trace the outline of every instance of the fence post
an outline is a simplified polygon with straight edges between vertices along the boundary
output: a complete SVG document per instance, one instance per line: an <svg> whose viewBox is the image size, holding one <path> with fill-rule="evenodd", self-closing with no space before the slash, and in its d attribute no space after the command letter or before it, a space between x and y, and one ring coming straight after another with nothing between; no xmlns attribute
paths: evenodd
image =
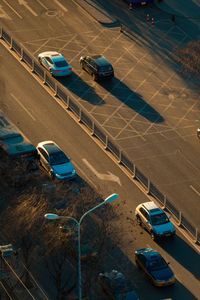
<svg viewBox="0 0 200 300"><path fill-rule="evenodd" d="M150 194L151 184L151 182L149 178L148 179L147 190L147 194Z"/></svg>
<svg viewBox="0 0 200 300"><path fill-rule="evenodd" d="M69 108L69 104L70 98L67 94L67 110Z"/></svg>
<svg viewBox="0 0 200 300"><path fill-rule="evenodd" d="M161 208L165 209L166 207L167 197L168 196L164 195L164 200L163 207Z"/></svg>
<svg viewBox="0 0 200 300"><path fill-rule="evenodd" d="M136 176L136 166L137 165L133 164L133 175L132 176L134 180Z"/></svg>
<svg viewBox="0 0 200 300"><path fill-rule="evenodd" d="M121 163L122 151L120 149L118 160L119 165Z"/></svg>
<svg viewBox="0 0 200 300"><path fill-rule="evenodd" d="M78 121L81 122L82 110L80 108L79 112Z"/></svg>
<svg viewBox="0 0 200 300"><path fill-rule="evenodd" d="M194 242L197 243L198 243L198 228L196 228L195 231L195 238Z"/></svg>
<svg viewBox="0 0 200 300"><path fill-rule="evenodd" d="M91 135L94 135L94 121L92 121L92 128Z"/></svg>
<svg viewBox="0 0 200 300"><path fill-rule="evenodd" d="M22 61L23 59L23 48L21 48L20 60Z"/></svg>
<svg viewBox="0 0 200 300"><path fill-rule="evenodd" d="M178 226L181 226L182 220L182 213L183 212L179 211L179 215Z"/></svg>
<svg viewBox="0 0 200 300"><path fill-rule="evenodd" d="M47 83L46 82L46 70L44 73L43 84Z"/></svg>
<svg viewBox="0 0 200 300"><path fill-rule="evenodd" d="M13 47L13 38L11 36L11 42L9 48L12 49Z"/></svg>
<svg viewBox="0 0 200 300"><path fill-rule="evenodd" d="M57 96L57 87L58 87L56 83L55 86L54 96Z"/></svg>
<svg viewBox="0 0 200 300"><path fill-rule="evenodd" d="M34 60L32 58L32 63L31 72L34 72L35 64Z"/></svg>
<svg viewBox="0 0 200 300"><path fill-rule="evenodd" d="M104 149L107 149L108 147L108 136L106 134L106 141L104 147Z"/></svg>

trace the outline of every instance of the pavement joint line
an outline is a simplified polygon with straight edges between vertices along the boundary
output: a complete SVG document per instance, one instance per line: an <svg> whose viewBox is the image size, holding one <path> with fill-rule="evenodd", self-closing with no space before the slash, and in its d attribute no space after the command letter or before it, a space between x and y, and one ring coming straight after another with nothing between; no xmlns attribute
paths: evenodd
<svg viewBox="0 0 200 300"><path fill-rule="evenodd" d="M58 52L62 52L63 49L76 38L77 38L77 34L75 34L72 38L65 43L61 48L59 48Z"/></svg>
<svg viewBox="0 0 200 300"><path fill-rule="evenodd" d="M138 134L136 135L140 137L138 138L141 138L145 143L146 141L146 140L143 135L144 135L142 132L142 134L137 131L132 125L131 123L130 126L134 131L135 132ZM121 115L122 120L127 123L129 123L124 119ZM115 137L115 139L118 139L119 135L118 133ZM119 114L120 116L120 113ZM131 133L131 130L130 131Z"/></svg>
<svg viewBox="0 0 200 300"><path fill-rule="evenodd" d="M34 55L39 51L40 51L40 49L46 46L49 42L50 40L51 42L51 38L47 39L41 46L40 44L40 47L33 52L33 56Z"/></svg>
<svg viewBox="0 0 200 300"><path fill-rule="evenodd" d="M15 14L21 19L23 19L23 17L7 2L9 1L3 0L3 1Z"/></svg>
<svg viewBox="0 0 200 300"><path fill-rule="evenodd" d="M63 26L67 26L66 25L64 21L62 21L61 16L56 16L57 21L60 22Z"/></svg>
<svg viewBox="0 0 200 300"><path fill-rule="evenodd" d="M91 43L95 43L94 42L100 35L100 34L104 32L104 29L99 30L99 33L94 36L93 39L91 39L87 45L84 45L86 46L82 48L77 54L77 56L76 54L74 58L73 56L73 60L74 60L78 57L80 57L81 53L83 53L86 49L87 51L87 49L90 45Z"/></svg>
<svg viewBox="0 0 200 300"><path fill-rule="evenodd" d="M188 108L187 112L184 114L185 115L181 117L183 118L179 118L179 120L174 128L176 128L184 119L185 121L185 118L188 114L193 108L196 104L195 102L190 108Z"/></svg>

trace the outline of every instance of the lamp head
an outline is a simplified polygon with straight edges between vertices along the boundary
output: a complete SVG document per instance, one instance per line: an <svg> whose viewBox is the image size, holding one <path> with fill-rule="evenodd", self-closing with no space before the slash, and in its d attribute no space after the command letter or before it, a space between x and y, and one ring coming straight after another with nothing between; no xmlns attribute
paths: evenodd
<svg viewBox="0 0 200 300"><path fill-rule="evenodd" d="M110 203L118 199L119 197L119 195L115 193L112 194L105 199L104 202L109 203Z"/></svg>
<svg viewBox="0 0 200 300"><path fill-rule="evenodd" d="M55 220L60 218L60 216L56 214L50 213L48 213L44 215L45 218L49 220Z"/></svg>

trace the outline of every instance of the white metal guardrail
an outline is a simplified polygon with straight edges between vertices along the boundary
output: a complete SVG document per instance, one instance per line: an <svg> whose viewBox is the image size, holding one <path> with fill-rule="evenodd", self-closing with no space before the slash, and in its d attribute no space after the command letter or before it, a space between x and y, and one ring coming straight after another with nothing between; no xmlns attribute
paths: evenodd
<svg viewBox="0 0 200 300"><path fill-rule="evenodd" d="M62 87L59 83L58 83L44 70L33 56L25 49L2 27L0 29L0 38L8 44L11 50L15 52L23 62L27 64L31 70L33 72L52 90L59 99L63 101L68 109L73 112L77 119L89 129L90 133L100 141L106 150L113 154L113 156L117 159L118 163L124 166L129 173L135 180L139 181L141 185L145 188L146 192L155 198L166 210L172 214L178 225L183 227L189 234L195 243L200 243L200 231L185 217L183 213L176 208L175 204L154 185L136 166L132 160L127 157L127 156L120 148L112 139L111 137L106 134L99 123L90 116L88 112L74 99L70 98L66 91Z"/></svg>

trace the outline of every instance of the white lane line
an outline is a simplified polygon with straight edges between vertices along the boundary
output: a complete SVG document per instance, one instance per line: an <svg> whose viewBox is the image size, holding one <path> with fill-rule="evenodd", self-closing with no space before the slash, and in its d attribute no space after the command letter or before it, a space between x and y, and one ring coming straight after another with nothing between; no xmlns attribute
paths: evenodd
<svg viewBox="0 0 200 300"><path fill-rule="evenodd" d="M11 5L5 0L2 1L16 14L20 19L24 19L23 18ZM11 19L10 16L9 19Z"/></svg>
<svg viewBox="0 0 200 300"><path fill-rule="evenodd" d="M48 6L47 8L40 0L35 0L46 10L48 10Z"/></svg>
<svg viewBox="0 0 200 300"><path fill-rule="evenodd" d="M16 101L17 101L17 102L27 113L35 122L36 120L34 117L26 108L19 100L16 96L11 93L12 94L10 94L12 98Z"/></svg>
<svg viewBox="0 0 200 300"><path fill-rule="evenodd" d="M10 16L4 11L1 5L0 6L0 18L4 18L10 20L11 20Z"/></svg>
<svg viewBox="0 0 200 300"><path fill-rule="evenodd" d="M54 0L54 1L60 8L66 12L68 12L68 9L64 6L57 0Z"/></svg>
<svg viewBox="0 0 200 300"><path fill-rule="evenodd" d="M30 5L26 3L28 2L24 0L18 0L18 3L21 5L25 6L25 7L30 13L36 17L37 16L38 16L36 12L29 6Z"/></svg>
<svg viewBox="0 0 200 300"><path fill-rule="evenodd" d="M198 192L191 184L190 187L198 196L200 196L200 192Z"/></svg>

